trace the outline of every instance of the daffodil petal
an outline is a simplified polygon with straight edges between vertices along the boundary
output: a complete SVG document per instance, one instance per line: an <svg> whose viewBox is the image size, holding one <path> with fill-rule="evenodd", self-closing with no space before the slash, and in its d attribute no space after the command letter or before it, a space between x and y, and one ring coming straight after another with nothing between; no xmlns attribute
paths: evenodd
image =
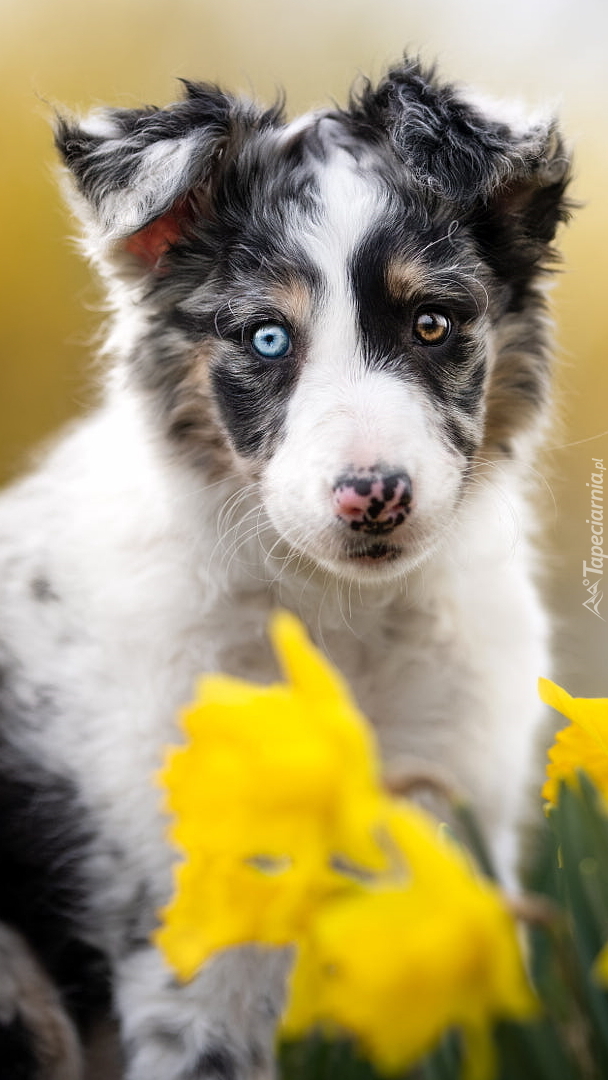
<svg viewBox="0 0 608 1080"><path fill-rule="evenodd" d="M293 615L286 611L278 611L271 619L269 631L274 648L289 683L306 698L321 698L341 704L346 701L352 704L352 699L346 684L342 678L310 641L301 623Z"/></svg>
<svg viewBox="0 0 608 1080"><path fill-rule="evenodd" d="M538 689L539 695L542 701L569 719L573 719L571 706L574 700L565 690L551 680L543 677L539 677L538 682Z"/></svg>
<svg viewBox="0 0 608 1080"><path fill-rule="evenodd" d="M549 680L541 678L539 682L539 694L544 703L550 705L573 723L578 725L600 744L604 752L608 755L608 698L573 698L565 690Z"/></svg>
<svg viewBox="0 0 608 1080"><path fill-rule="evenodd" d="M556 733L555 742L548 752L547 779L541 792L550 806L557 802L560 782L565 781L572 786L577 787L579 771L585 772L604 796L608 796L608 699L591 699L573 698L557 685L542 678L539 682L539 693L543 701L559 711L570 720L570 724Z"/></svg>

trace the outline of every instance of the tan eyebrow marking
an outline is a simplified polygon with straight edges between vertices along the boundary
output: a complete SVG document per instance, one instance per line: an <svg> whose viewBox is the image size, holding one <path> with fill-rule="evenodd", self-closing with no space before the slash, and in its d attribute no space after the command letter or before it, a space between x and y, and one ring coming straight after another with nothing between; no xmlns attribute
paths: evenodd
<svg viewBox="0 0 608 1080"><path fill-rule="evenodd" d="M425 291L429 286L429 274L414 261L410 262L402 262L392 259L387 265L385 271L385 281L387 290L391 298L398 302L403 302Z"/></svg>
<svg viewBox="0 0 608 1080"><path fill-rule="evenodd" d="M432 302L440 304L457 302L475 308L477 317L483 317L488 310L489 296L483 281L476 273L477 267L464 265L455 265L432 268L415 257L406 262L394 259L387 263L385 271L385 284L390 297L397 303L422 302L427 298Z"/></svg>
<svg viewBox="0 0 608 1080"><path fill-rule="evenodd" d="M268 297L285 316L295 325L301 325L309 321L312 315L312 296L310 291L302 281L295 278L288 283L275 285L268 291Z"/></svg>

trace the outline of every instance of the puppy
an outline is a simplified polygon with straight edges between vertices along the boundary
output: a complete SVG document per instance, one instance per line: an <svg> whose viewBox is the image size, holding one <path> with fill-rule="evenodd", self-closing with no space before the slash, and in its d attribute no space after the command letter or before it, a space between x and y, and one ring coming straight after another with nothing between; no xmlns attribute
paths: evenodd
<svg viewBox="0 0 608 1080"><path fill-rule="evenodd" d="M265 633L269 615L278 604L293 610L348 680L362 709L376 726L384 755L414 754L449 770L470 795L507 881L514 878L516 834L539 715L535 678L548 670L546 621L531 579L529 463L543 428L549 396L551 353L545 294L556 227L567 215L568 159L553 120L525 120L488 109L407 59L376 86L364 83L345 109L322 110L286 124L278 107L266 111L211 86L185 82L183 100L164 109L108 110L84 120L59 119L56 142L72 180L73 201L84 224L86 249L106 281L114 315L106 349L109 362L103 403L60 441L37 472L11 487L0 504L0 800L1 918L28 941L79 1028L102 1007L119 1019L126 1080L244 1080L271 1074L273 1035L283 999L285 957L244 948L220 956L191 984L178 987L149 940L158 909L170 896L172 859L153 777L167 745L179 739L174 717L201 672L217 670L262 682L278 676ZM17 1002L0 1015L0 1043L28 1080L45 1075L33 1040L21 1038L30 1013ZM20 1039L7 1041L18 1017Z"/></svg>

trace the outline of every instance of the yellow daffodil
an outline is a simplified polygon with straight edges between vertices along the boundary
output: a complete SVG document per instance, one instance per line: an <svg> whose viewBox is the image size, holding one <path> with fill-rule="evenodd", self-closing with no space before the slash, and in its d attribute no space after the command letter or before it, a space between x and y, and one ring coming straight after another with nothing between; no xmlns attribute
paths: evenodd
<svg viewBox="0 0 608 1080"><path fill-rule="evenodd" d="M301 941L293 975L290 1007L284 1024L287 1036L299 1036L315 1024L354 1033L377 1068L389 1073L404 1069L429 1051L447 1029L459 1026L465 1034L467 1077L471 1080L484 1080L493 1075L493 1050L490 1033L494 1019L501 1018L529 1018L536 1010L535 1000L525 974L512 919L497 888L472 874L466 857L451 844L439 841L436 824L421 811L405 805L387 812L386 825L410 875L400 887L383 886L331 898L320 907L311 920L308 935Z"/></svg>
<svg viewBox="0 0 608 1080"><path fill-rule="evenodd" d="M331 871L332 853L376 873L387 867L387 854L376 842L374 832L383 801L376 749L371 731L357 709L343 681L308 640L296 618L280 612L270 626L274 645L289 683L261 686L222 676L206 677L199 684L197 700L182 713L182 724L189 742L171 752L160 779L167 792L166 807L175 816L169 836L187 858L175 871L175 897L162 913L163 927L157 932L156 941L180 976L187 980L215 950L248 941L279 945L294 941L312 904L336 887L337 876Z"/></svg>
<svg viewBox="0 0 608 1080"><path fill-rule="evenodd" d="M539 692L542 700L569 719L571 724L557 733L554 744L549 751L549 763L547 767L547 780L541 793L550 805L556 805L560 781L576 784L577 771L584 771L604 796L608 799L608 699L595 699L573 698L566 691L547 679L539 679Z"/></svg>
<svg viewBox="0 0 608 1080"><path fill-rule="evenodd" d="M470 1080L488 1080L492 1064L490 1032L494 1018L527 1017L534 1011L534 999L525 978L513 924L496 888L476 876L467 857L453 844L438 837L438 824L418 809L390 798L381 787L378 756L372 732L358 711L342 679L311 644L297 620L284 613L275 617L270 634L288 682L264 687L217 675L201 680L196 701L181 715L187 743L171 752L161 777L172 822L169 836L185 857L175 871L175 896L162 913L155 941L180 979L190 979L216 950L248 943L298 947L286 1032L300 1034L316 1023L345 1030L360 1041L377 1065L388 1072L403 1068L424 1054L448 1027L459 1026L466 1034Z"/></svg>
<svg viewBox="0 0 608 1080"><path fill-rule="evenodd" d="M573 698L564 690L549 680L539 679L539 692L542 700L570 720L570 725L557 732L554 743L548 753L547 779L541 792L550 806L556 806L560 782L565 781L574 786L578 784L578 773L583 770L603 797L604 804L608 809L608 698ZM600 951L593 968L594 976L601 985L608 986L608 944Z"/></svg>

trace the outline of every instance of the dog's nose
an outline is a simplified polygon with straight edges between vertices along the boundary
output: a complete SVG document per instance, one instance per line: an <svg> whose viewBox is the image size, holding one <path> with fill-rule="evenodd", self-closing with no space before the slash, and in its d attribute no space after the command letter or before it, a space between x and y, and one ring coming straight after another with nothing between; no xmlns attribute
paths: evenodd
<svg viewBox="0 0 608 1080"><path fill-rule="evenodd" d="M360 530L370 534L385 534L390 532L402 523L410 509L412 498L412 483L407 473L375 468L370 470L358 470L348 474L340 475L333 488L333 506L336 517L354 530Z"/></svg>

